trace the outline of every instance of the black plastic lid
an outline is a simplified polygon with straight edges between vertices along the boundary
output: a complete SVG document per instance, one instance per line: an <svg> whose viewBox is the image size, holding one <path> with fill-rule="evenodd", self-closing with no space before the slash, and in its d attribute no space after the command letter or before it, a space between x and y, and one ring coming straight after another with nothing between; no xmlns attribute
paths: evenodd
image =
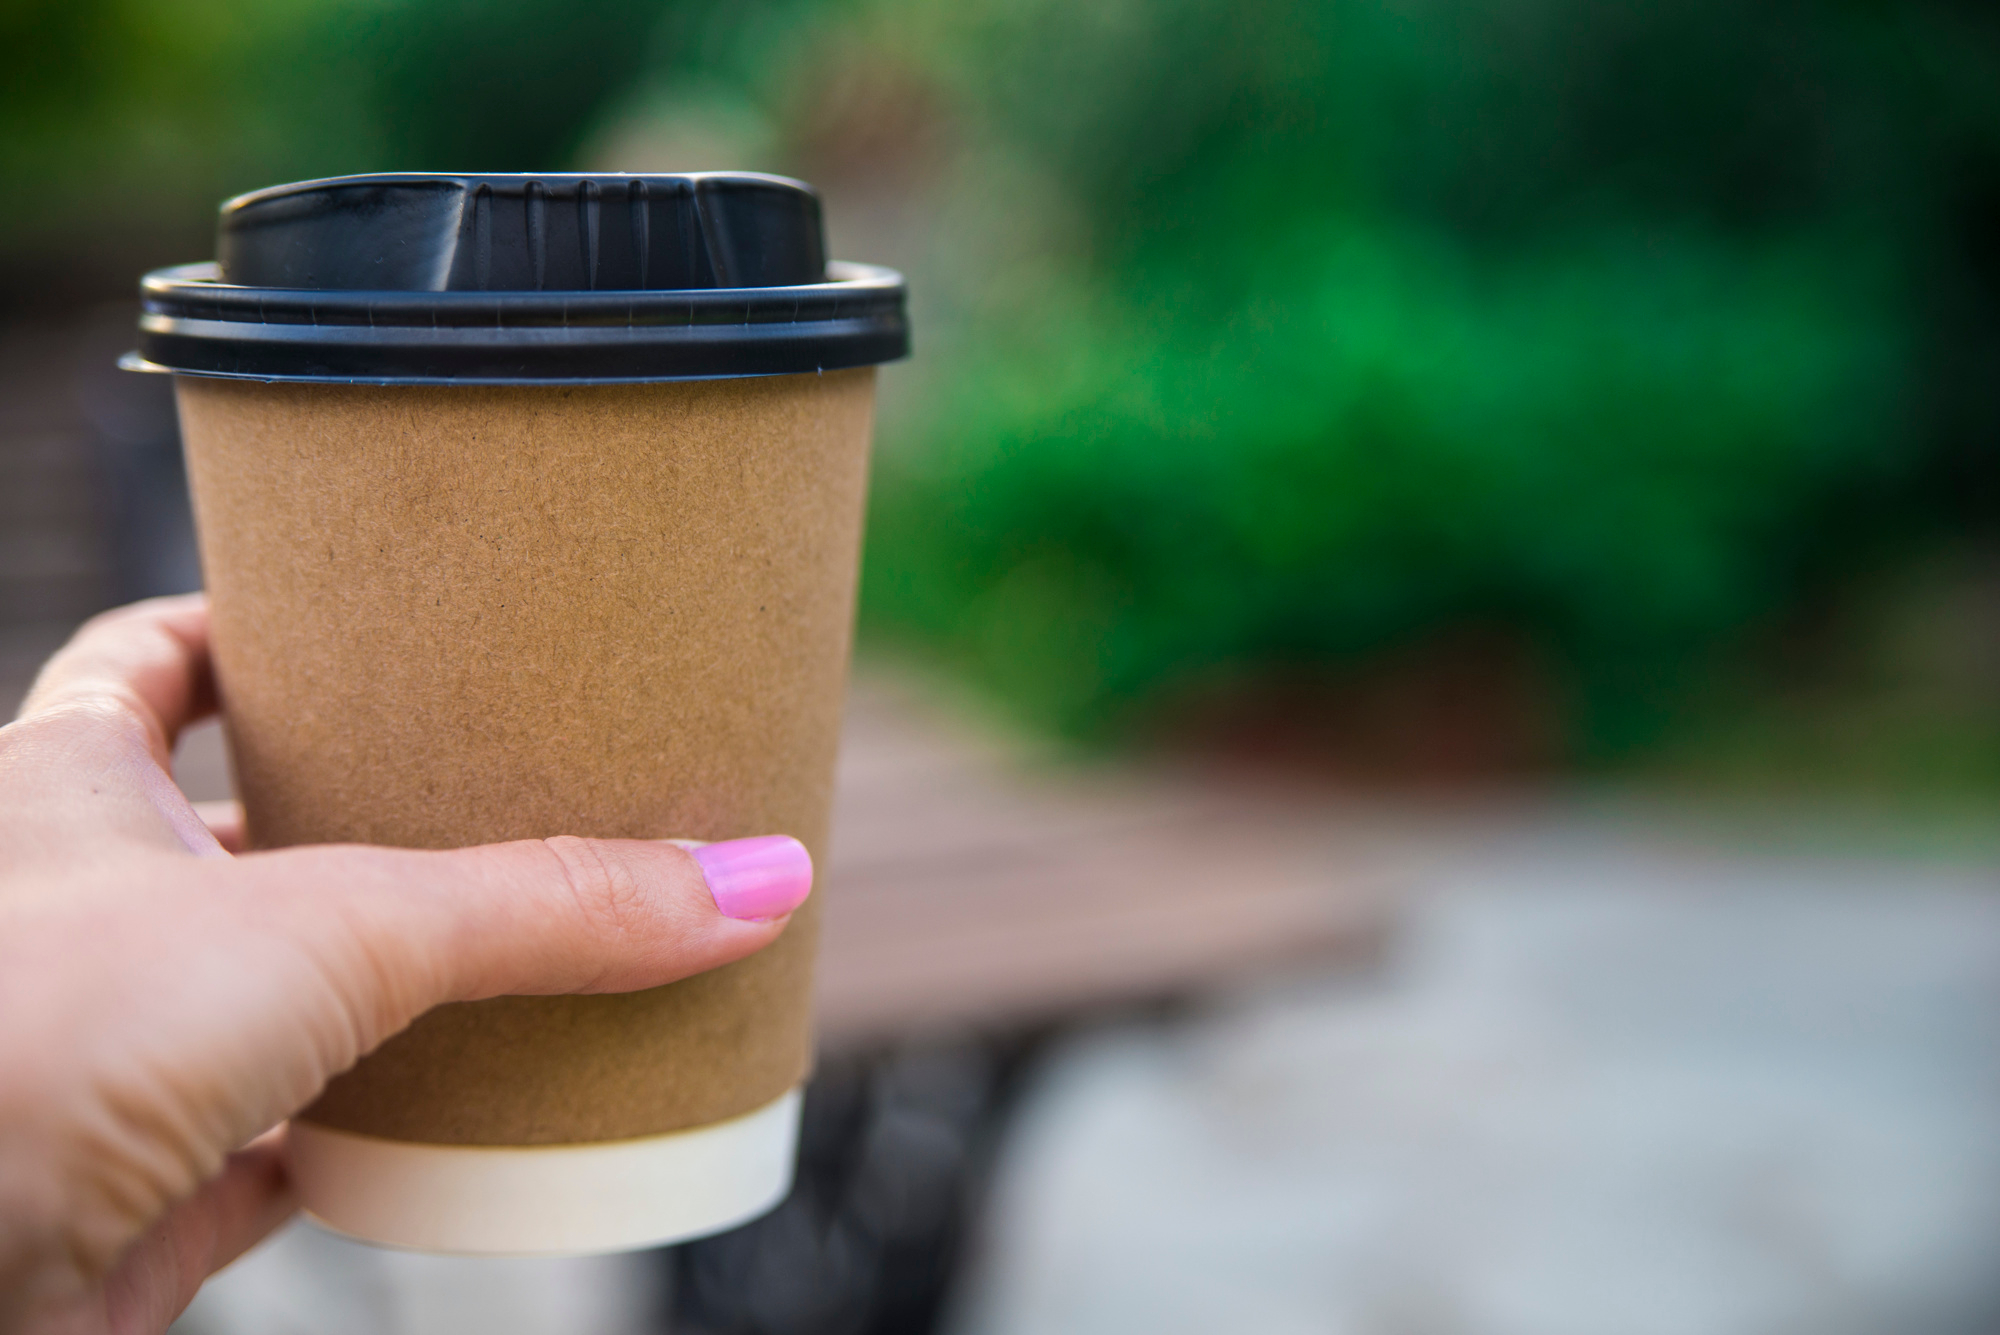
<svg viewBox="0 0 2000 1335"><path fill-rule="evenodd" d="M890 269L826 261L818 197L803 182L747 172L677 175L504 175L378 174L282 185L231 199L221 209L217 262L157 270L142 281L141 347L121 363L133 369L268 380L392 383L564 383L668 380L807 372L881 363L909 353L903 279Z"/></svg>

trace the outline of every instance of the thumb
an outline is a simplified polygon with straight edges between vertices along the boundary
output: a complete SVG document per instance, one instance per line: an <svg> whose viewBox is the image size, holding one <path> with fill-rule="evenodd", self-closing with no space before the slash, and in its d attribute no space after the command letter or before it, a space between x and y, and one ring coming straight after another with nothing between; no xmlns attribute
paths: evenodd
<svg viewBox="0 0 2000 1335"><path fill-rule="evenodd" d="M741 959L773 941L811 890L813 868L805 846L787 836L770 836L691 846L661 841L550 838L439 852L359 846L324 846L242 855L230 865L288 943L310 954L351 1037L353 1052L328 1052L337 1071L435 1005L501 995L629 991L661 985Z"/></svg>

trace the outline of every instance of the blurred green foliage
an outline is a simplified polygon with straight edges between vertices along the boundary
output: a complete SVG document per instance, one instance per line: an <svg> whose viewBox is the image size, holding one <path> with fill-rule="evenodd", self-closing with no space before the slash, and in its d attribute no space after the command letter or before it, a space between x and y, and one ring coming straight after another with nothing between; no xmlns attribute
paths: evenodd
<svg viewBox="0 0 2000 1335"><path fill-rule="evenodd" d="M1828 492L1896 473L1903 348L1895 330L1829 293L1812 258L1734 254L1705 238L1605 236L1505 265L1472 265L1449 244L1326 222L1302 245L1273 247L1266 275L1222 309L1192 317L1181 300L1112 306L1071 322L1033 350L996 345L918 428L937 448L891 458L876 501L868 584L873 617L945 639L985 676L1044 716L1085 728L1158 691L1234 668L1341 662L1460 623L1507 626L1533 637L1576 675L1595 740L1612 745L1643 734L1664 666L1783 599L1796 554Z"/></svg>
<svg viewBox="0 0 2000 1335"><path fill-rule="evenodd" d="M513 170L567 161L600 105L642 74L660 18L659 0L597 0L574 6L539 0L183 0L170 6L136 0L3 0L0 7L0 178L10 185L11 205L0 213L0 246L18 272L31 260L41 279L62 290L66 266L97 282L102 267L185 257L190 244L203 245L219 198L286 179L388 169Z"/></svg>
<svg viewBox="0 0 2000 1335"><path fill-rule="evenodd" d="M11 187L0 252L15 271L142 249L230 192L281 179L351 170L745 166L795 170L827 187L837 245L913 272L921 357L892 376L864 586L864 626L968 671L1035 718L1082 733L1112 733L1201 681L1338 669L1457 626L1499 627L1529 649L1570 705L1564 743L1574 755L1618 755L1672 725L1726 649L1898 547L1992 533L2000 502L2000 16L1949 0L964 0L687 0L193 0L167 9L126 0L14 0L0 15L0 175ZM669 161L627 160L652 134ZM692 142L731 161L678 161Z"/></svg>
<svg viewBox="0 0 2000 1335"><path fill-rule="evenodd" d="M928 447L891 453L879 479L866 602L874 623L936 644L1045 718L1097 730L1183 684L1286 666L1329 669L1457 624L1503 626L1530 644L1568 696L1570 753L1612 756L1655 737L1700 695L1718 648L1918 530L1991 524L1993 505L1994 238L2000 141L2000 31L1987 11L1946 7L1506 0L1405 4L1167 0L1144 4L1006 6L968 29L956 64L992 132L1051 169L1084 221L1079 302L1032 303L978 328L915 430Z"/></svg>

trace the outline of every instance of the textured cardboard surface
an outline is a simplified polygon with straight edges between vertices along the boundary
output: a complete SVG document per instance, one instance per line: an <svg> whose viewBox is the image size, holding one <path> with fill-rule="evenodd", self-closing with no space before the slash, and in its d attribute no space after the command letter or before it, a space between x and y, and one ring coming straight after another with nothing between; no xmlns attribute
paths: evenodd
<svg viewBox="0 0 2000 1335"><path fill-rule="evenodd" d="M350 840L429 848L550 835L719 838L790 832L822 861L852 618L875 373L869 368L829 374L628 386L440 387L282 384L185 378L177 381L233 762L255 846ZM437 1009L336 1081L306 1116L340 1129L427 1143L530 1145L624 1138L706 1124L766 1104L806 1074L815 900L774 946L747 961L671 986L625 997L509 998Z"/></svg>

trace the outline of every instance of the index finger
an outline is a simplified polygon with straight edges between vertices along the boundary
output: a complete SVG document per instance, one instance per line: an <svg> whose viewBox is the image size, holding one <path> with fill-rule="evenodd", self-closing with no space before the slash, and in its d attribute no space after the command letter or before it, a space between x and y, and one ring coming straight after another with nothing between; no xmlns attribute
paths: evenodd
<svg viewBox="0 0 2000 1335"><path fill-rule="evenodd" d="M216 699L209 655L209 611L205 595L200 593L149 600L103 613L86 623L42 669L18 712L21 721L72 704L112 706L135 717L145 726L154 756L164 770L170 765L173 744L181 729L215 711Z"/></svg>
<svg viewBox="0 0 2000 1335"><path fill-rule="evenodd" d="M205 599L198 595L152 600L101 615L85 625L44 667L14 723L0 729L0 818L6 822L6 858L18 867L38 859L67 866L84 857L110 854L130 841L181 848L201 856L223 856L223 849L171 779L171 748L181 728L213 709L215 697L208 652L208 614Z"/></svg>

